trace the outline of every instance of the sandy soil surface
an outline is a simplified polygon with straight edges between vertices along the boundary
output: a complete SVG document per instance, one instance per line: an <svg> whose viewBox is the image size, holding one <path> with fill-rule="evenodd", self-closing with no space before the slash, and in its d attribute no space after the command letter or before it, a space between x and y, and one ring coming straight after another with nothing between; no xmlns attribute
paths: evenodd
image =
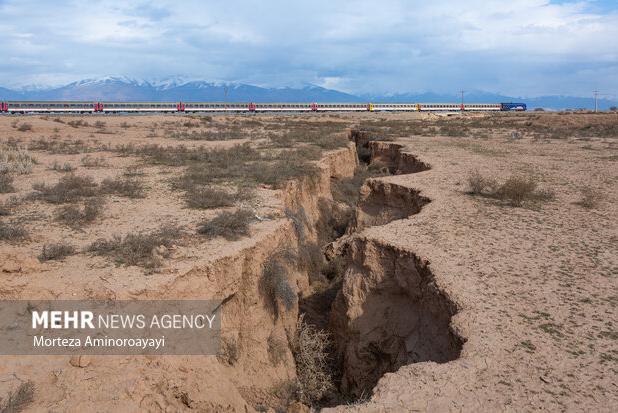
<svg viewBox="0 0 618 413"><path fill-rule="evenodd" d="M35 391L31 409L39 411L117 410L124 411L250 411L272 409L280 403L283 384L295 379L294 356L288 347L274 361L268 344L274 336L285 338L295 324L299 309L280 319L272 318L259 302L258 278L272 251L282 244L295 244L293 220L286 216L287 207L305 207L310 221L317 221L318 197L332 199L330 182L350 175L356 165L347 147L322 154L320 185L310 187L287 185L281 190L268 185L256 186L256 196L244 203L260 218L251 225L250 236L234 241L201 238L195 234L198 224L219 211L188 209L182 193L170 188L169 180L182 174L183 167L155 164L109 149L118 145L172 144L226 148L245 142L260 146L269 135L285 136L284 122L315 131L361 128L377 138L395 141L431 169L374 179L386 184L363 187L371 208L357 215L358 231L347 234L353 239L366 240L418 257L432 273L431 287L457 307L448 331L463 343L455 358L407 364L381 377L371 395L333 408L339 411L614 411L618 405L616 316L618 263L618 116L582 114L440 115L367 113L346 115L227 117L200 118L161 116L124 116L99 118L91 117L0 117L0 140L36 148L38 139L72 142L69 150L29 149L37 161L31 173L15 176L13 193L0 194L0 202L7 206L15 196L24 200L1 222L21 224L31 236L23 242L0 240L0 298L232 298L228 326L237 354L220 357L92 357L81 365L65 356L0 358L0 398L28 380L34 381ZM77 166L74 173L92 176L97 183L138 169L147 193L143 199L108 194L102 216L85 227L74 229L55 220L59 206L28 198L35 182L53 183L68 173L50 169L54 163ZM111 259L82 252L95 239L154 229L167 222L179 224L191 235L167 250L162 265L153 270L135 266L118 265ZM468 176L474 171L503 183L510 176L530 177L553 197L515 207L495 198L469 194ZM80 252L63 260L39 261L42 246L62 240L71 242ZM223 131L230 133L217 139L186 139L173 134ZM300 298L312 292L305 275L297 271L294 287ZM370 191L387 191L383 202L389 213L372 212L376 206ZM353 264L342 275L343 279L363 276ZM100 166L84 166L84 156L103 159ZM394 318L406 319L406 308L399 306ZM291 403L286 408L305 412L309 407ZM413 189L413 195L398 193L400 187ZM83 119L89 124L72 126L68 122ZM417 203L398 210L399 201ZM433 344L430 337L415 338ZM581 205L584 197L592 204Z"/></svg>

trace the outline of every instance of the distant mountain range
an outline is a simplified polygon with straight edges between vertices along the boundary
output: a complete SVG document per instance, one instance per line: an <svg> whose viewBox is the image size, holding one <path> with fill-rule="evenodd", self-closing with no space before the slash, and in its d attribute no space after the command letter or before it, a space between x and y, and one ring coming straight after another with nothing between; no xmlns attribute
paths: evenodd
<svg viewBox="0 0 618 413"><path fill-rule="evenodd" d="M217 101L240 102L388 102L396 103L403 102L458 102L461 97L455 94L421 93L410 93L390 95L354 95L313 85L296 88L267 88L239 83L216 83L199 80L184 80L180 78L172 78L161 81L147 81L121 77L105 77L78 81L60 87L9 89L0 87L0 100L75 100L98 101ZM541 108L557 110L565 109L594 108L593 98L566 96L546 96L531 98L514 97L485 92L470 92L465 95L465 101L469 103L506 102L526 102L529 108ZM607 109L618 104L607 99L599 99L599 109Z"/></svg>

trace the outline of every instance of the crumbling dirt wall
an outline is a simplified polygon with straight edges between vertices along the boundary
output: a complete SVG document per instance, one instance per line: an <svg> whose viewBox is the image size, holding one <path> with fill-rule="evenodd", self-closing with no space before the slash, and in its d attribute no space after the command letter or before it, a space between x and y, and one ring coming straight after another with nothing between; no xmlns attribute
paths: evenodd
<svg viewBox="0 0 618 413"><path fill-rule="evenodd" d="M345 274L343 284L333 304L331 315L331 331L335 336L343 373L341 383L342 392L357 396L369 394L383 373L394 371L406 364L425 361L445 362L458 358L463 340L450 329L450 319L457 311L457 305L437 287L428 262L407 251L363 237L356 237L347 246L348 267Z"/></svg>
<svg viewBox="0 0 618 413"><path fill-rule="evenodd" d="M424 205L430 202L429 198L422 196L418 190L408 187L388 182L381 179L368 179L360 190L360 197L358 206L356 210L355 219L353 230L357 231L363 228L372 226L383 225L394 220L401 219L419 213Z"/></svg>

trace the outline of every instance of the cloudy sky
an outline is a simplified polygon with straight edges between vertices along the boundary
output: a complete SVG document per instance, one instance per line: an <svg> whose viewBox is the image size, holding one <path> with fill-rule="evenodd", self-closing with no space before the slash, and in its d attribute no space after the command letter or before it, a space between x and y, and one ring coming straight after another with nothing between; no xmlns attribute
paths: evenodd
<svg viewBox="0 0 618 413"><path fill-rule="evenodd" d="M235 81L267 86L294 86L310 83L354 93L392 93L412 91L452 92L460 89L493 91L518 96L557 94L589 96L594 88L614 96L618 95L618 0L581 1L555 0L368 0L341 1L330 0L292 1L288 0L168 1L135 2L129 1L64 1L0 0L0 85L11 87L29 85L55 85L81 79L111 75L153 79L177 75L215 81Z"/></svg>

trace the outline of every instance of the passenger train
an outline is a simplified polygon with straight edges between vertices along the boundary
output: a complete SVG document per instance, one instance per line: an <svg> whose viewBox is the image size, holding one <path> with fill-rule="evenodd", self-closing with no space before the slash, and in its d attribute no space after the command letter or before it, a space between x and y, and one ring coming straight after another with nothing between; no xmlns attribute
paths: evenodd
<svg viewBox="0 0 618 413"><path fill-rule="evenodd" d="M201 112L362 112L366 111L373 112L416 112L468 111L472 112L489 111L526 111L526 103L494 103L490 104L476 103L465 104L447 103L252 103L196 102L95 102L73 101L0 101L0 112L13 114L36 113L142 113L155 112L159 113L174 112L196 113Z"/></svg>

